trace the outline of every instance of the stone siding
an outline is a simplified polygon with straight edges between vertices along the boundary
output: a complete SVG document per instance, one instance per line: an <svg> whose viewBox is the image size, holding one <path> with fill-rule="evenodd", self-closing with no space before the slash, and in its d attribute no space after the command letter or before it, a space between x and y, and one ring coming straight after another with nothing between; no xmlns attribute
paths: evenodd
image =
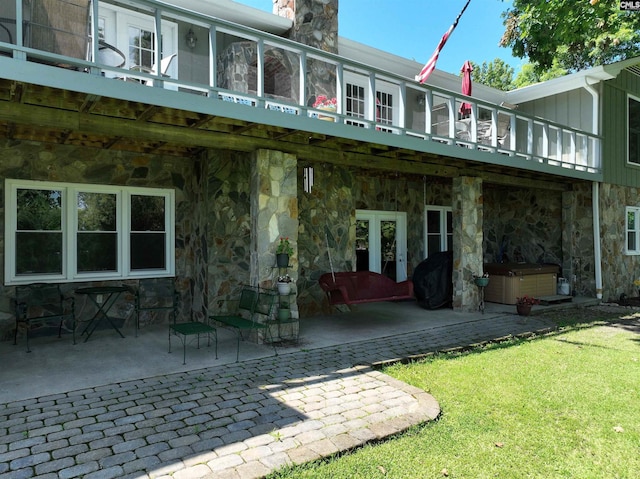
<svg viewBox="0 0 640 479"><path fill-rule="evenodd" d="M199 219L194 213L197 209L197 199L194 195L194 180L201 176L197 173L198 163L190 159L66 146L55 146L33 142L20 142L5 140L0 143L0 178L22 179L83 184L98 184L166 188L175 189L176 213L176 273L178 287L181 295L180 318L190 318L192 305L201 307L193 278L199 277L198 265L192 260L202 254ZM13 336L14 321L11 298L14 294L14 287L2 285L0 295L0 311L4 312L0 333L0 338L6 339ZM5 184L3 180L0 184L0 221L1 225L0 242L0 254L4 265L4 192ZM89 314L86 310L91 305L85 305L86 297L77 297L75 310L81 314ZM62 291L68 294L88 283L73 282L61 285ZM133 313L132 301L127 304L117 305L121 314L129 319ZM135 280L123 282L135 286Z"/></svg>
<svg viewBox="0 0 640 479"><path fill-rule="evenodd" d="M629 296L638 296L639 290L632 282L640 277L640 256L625 254L626 244L626 207L631 206L635 207L640 206L640 189L606 184L602 184L600 188L600 235L603 270L602 278L603 286L603 300L618 299L623 293ZM588 271L584 271L588 265L581 264L578 281L582 281Z"/></svg>
<svg viewBox="0 0 640 479"><path fill-rule="evenodd" d="M484 223L484 263L507 262L549 263L562 264L562 235L563 229L562 206L562 193L549 190L543 190L491 185L485 183L483 187Z"/></svg>

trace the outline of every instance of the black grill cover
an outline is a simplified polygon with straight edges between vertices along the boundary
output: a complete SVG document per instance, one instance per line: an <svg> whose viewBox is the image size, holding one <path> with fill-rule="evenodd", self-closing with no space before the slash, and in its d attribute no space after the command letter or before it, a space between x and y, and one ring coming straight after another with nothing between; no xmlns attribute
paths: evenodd
<svg viewBox="0 0 640 479"><path fill-rule="evenodd" d="M453 256L452 251L446 251L433 254L419 264L414 271L413 275L414 293L419 304L426 309L434 309L452 306L453 293L452 278Z"/></svg>

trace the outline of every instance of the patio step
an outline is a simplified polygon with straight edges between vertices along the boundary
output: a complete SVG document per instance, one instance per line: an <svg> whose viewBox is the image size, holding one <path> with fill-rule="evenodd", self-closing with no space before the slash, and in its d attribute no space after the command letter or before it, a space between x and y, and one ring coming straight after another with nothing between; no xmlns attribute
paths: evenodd
<svg viewBox="0 0 640 479"><path fill-rule="evenodd" d="M562 295L551 295L549 296L545 296L537 298L540 302L540 304L545 305L557 304L567 302L572 302L572 296Z"/></svg>

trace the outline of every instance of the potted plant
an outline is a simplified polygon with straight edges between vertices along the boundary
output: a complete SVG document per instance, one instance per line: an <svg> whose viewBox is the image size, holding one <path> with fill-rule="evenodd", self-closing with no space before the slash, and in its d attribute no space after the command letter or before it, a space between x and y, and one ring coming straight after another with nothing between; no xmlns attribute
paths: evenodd
<svg viewBox="0 0 640 479"><path fill-rule="evenodd" d="M525 295L521 297L516 298L516 306L518 315L523 316L527 316L530 314L532 306L540 303L540 301L533 297Z"/></svg>
<svg viewBox="0 0 640 479"><path fill-rule="evenodd" d="M286 295L290 294L291 290L291 277L287 274L278 276L277 281L277 288L280 295Z"/></svg>
<svg viewBox="0 0 640 479"><path fill-rule="evenodd" d="M329 98L325 95L318 95L316 100L312 106L318 109L331 112L336 112L337 106L337 98ZM318 118L327 121L335 122L334 117L325 115L319 115Z"/></svg>
<svg viewBox="0 0 640 479"><path fill-rule="evenodd" d="M293 253L293 249L291 245L288 237L281 237L278 245L276 249L276 259L277 267L281 268L285 268L289 266L289 258Z"/></svg>
<svg viewBox="0 0 640 479"><path fill-rule="evenodd" d="M287 321L290 319L291 315L291 311L288 305L280 305L278 309L278 314L277 312L278 320L281 321Z"/></svg>

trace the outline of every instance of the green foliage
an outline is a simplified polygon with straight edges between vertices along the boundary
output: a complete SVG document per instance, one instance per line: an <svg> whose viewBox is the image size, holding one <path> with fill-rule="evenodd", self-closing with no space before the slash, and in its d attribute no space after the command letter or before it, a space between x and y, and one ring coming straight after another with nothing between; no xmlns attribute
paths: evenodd
<svg viewBox="0 0 640 479"><path fill-rule="evenodd" d="M568 73L566 69L560 67L557 60L554 61L551 68L543 72L536 71L535 66L530 63L525 64L517 75L513 83L514 88L520 88L528 85L550 80L554 78L562 77Z"/></svg>
<svg viewBox="0 0 640 479"><path fill-rule="evenodd" d="M504 91L508 91L513 89L513 81L514 69L504 62L502 59L497 58L490 62L483 62L481 66L473 62L471 62L473 68L472 77L473 82L489 86Z"/></svg>
<svg viewBox="0 0 640 479"><path fill-rule="evenodd" d="M501 40L501 45L511 47L513 54L520 58L527 57L539 73L552 68L555 59L561 68L571 71L579 70L598 65L606 64L637 56L640 51L640 16L635 12L627 12L619 10L619 2L601 0L592 4L586 0L513 0L513 6L504 13L505 32Z"/></svg>
<svg viewBox="0 0 640 479"><path fill-rule="evenodd" d="M293 249L291 245L288 237L284 238L285 237L281 237L276 249L276 254L286 254L290 256L294 255L293 254Z"/></svg>

